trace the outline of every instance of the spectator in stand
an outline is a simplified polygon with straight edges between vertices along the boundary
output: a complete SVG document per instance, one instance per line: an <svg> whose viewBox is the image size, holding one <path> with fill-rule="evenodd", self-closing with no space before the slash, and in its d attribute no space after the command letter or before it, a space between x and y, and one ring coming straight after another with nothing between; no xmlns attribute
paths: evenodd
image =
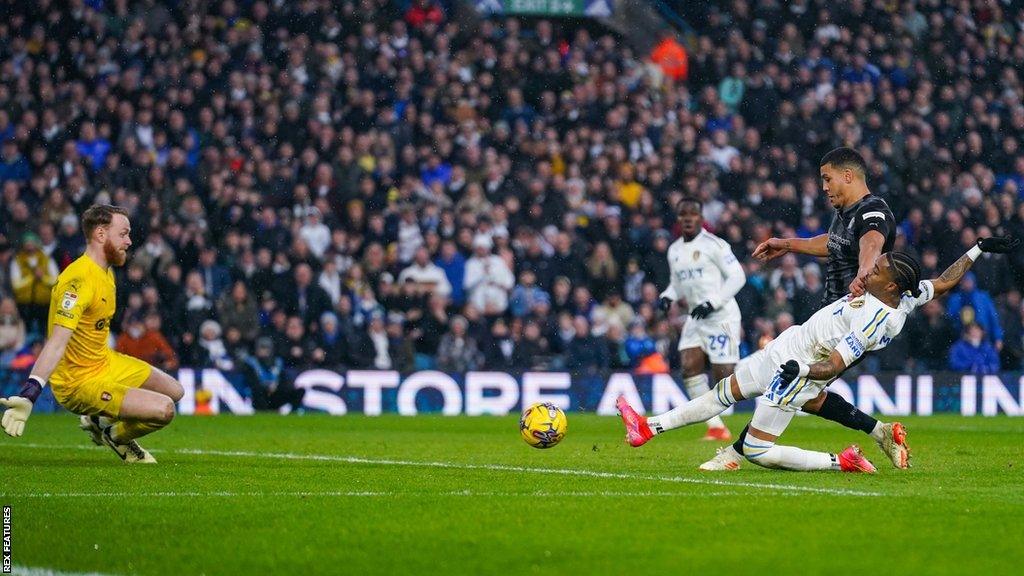
<svg viewBox="0 0 1024 576"><path fill-rule="evenodd" d="M589 322L584 316L576 316L572 323L573 334L571 339L568 343L568 357L566 368L575 372L590 373L609 368L610 362L607 346L601 339L592 335Z"/></svg>
<svg viewBox="0 0 1024 576"><path fill-rule="evenodd" d="M444 22L445 17L443 12L434 0L413 0L405 15L405 21L415 29L429 25L436 26Z"/></svg>
<svg viewBox="0 0 1024 576"><path fill-rule="evenodd" d="M516 369L538 369L546 367L550 359L550 349L547 338L545 338L541 327L536 321L528 320L524 325L522 338L518 344L519 351L518 362L515 366Z"/></svg>
<svg viewBox="0 0 1024 576"><path fill-rule="evenodd" d="M332 312L324 312L318 321L319 329L315 337L315 347L312 353L312 359L317 365L332 369L341 369L346 359L347 348L344 334L342 333L338 316Z"/></svg>
<svg viewBox="0 0 1024 576"><path fill-rule="evenodd" d="M293 275L293 282L285 290L282 304L286 312L299 317L307 327L316 322L323 313L332 309L332 305L326 292L319 286L313 283L313 270L306 262L295 267Z"/></svg>
<svg viewBox="0 0 1024 576"><path fill-rule="evenodd" d="M957 289L948 298L946 304L947 313L953 318L953 327L964 332L963 328L973 323L977 323L984 333L990 336L989 341L993 343L997 351L1001 349L1003 344L1003 333L993 300L987 292L976 287L976 277L972 272L968 272L961 281Z"/></svg>
<svg viewBox="0 0 1024 576"><path fill-rule="evenodd" d="M284 360L276 354L273 340L267 337L261 337L256 342L254 354L246 357L239 364L252 395L253 408L258 411L276 410L288 404L293 410L300 407L306 390L294 387L293 377L286 374Z"/></svg>
<svg viewBox="0 0 1024 576"><path fill-rule="evenodd" d="M412 343L405 335L405 319L400 313L392 312L387 316L386 331L388 338L388 346L392 369L402 372L408 372L413 369L415 361L415 354Z"/></svg>
<svg viewBox="0 0 1024 576"><path fill-rule="evenodd" d="M543 302L550 303L550 295L536 284L536 274L531 270L527 269L522 271L519 275L520 281L514 288L511 295L509 311L513 317L518 318L524 317L532 312L538 304Z"/></svg>
<svg viewBox="0 0 1024 576"><path fill-rule="evenodd" d="M182 359L188 366L216 368L225 371L233 370L235 366L235 359L230 352L223 338L223 330L219 323L212 319L203 321L198 330L199 334L195 341L187 345L183 350Z"/></svg>
<svg viewBox="0 0 1024 576"><path fill-rule="evenodd" d="M314 344L309 338L302 318L293 315L286 318L283 337L279 345L280 352L276 353L283 359L286 368L305 368L311 363Z"/></svg>
<svg viewBox="0 0 1024 576"><path fill-rule="evenodd" d="M59 273L55 263L41 248L39 237L33 233L28 233L23 237L21 248L15 253L10 265L10 279L13 293L20 315L24 319L29 332L36 334L45 334L50 301L50 293Z"/></svg>
<svg viewBox="0 0 1024 576"><path fill-rule="evenodd" d="M450 240L446 240L442 243L439 257L434 261L444 272L452 288L451 297L454 305L461 305L464 301L464 283L466 267L466 261L464 257L458 250L455 243Z"/></svg>
<svg viewBox="0 0 1024 576"><path fill-rule="evenodd" d="M1004 346L1000 353L1001 366L1003 370L1012 371L1024 368L1024 312L1024 304L1019 291L1012 290L1004 296L998 312L1004 335Z"/></svg>
<svg viewBox="0 0 1024 576"><path fill-rule="evenodd" d="M238 280L231 287L230 291L224 292L218 300L216 306L217 314L225 330L236 329L240 332L242 340L249 343L254 342L259 332L259 321L257 305L245 282Z"/></svg>
<svg viewBox="0 0 1024 576"><path fill-rule="evenodd" d="M508 298L514 284L515 280L505 261L499 256L491 253L493 241L485 235L478 235L473 241L474 256L467 261L464 285L469 302L488 316L494 316L504 313L508 306Z"/></svg>
<svg viewBox="0 0 1024 576"><path fill-rule="evenodd" d="M26 329L25 324L19 315L15 302L12 298L0 297L0 371L5 370L10 364L14 357L24 345L26 340Z"/></svg>
<svg viewBox="0 0 1024 576"><path fill-rule="evenodd" d="M429 248L421 247L416 250L413 262L399 274L398 283L403 284L410 281L416 284L421 291L427 294L436 294L443 297L448 297L451 293L452 287L444 271L430 260Z"/></svg>
<svg viewBox="0 0 1024 576"><path fill-rule="evenodd" d="M159 313L150 313L143 316L136 314L125 317L125 328L117 338L115 349L119 352L138 358L162 370L170 372L176 370L179 365L178 357L175 351L161 331L161 321ZM206 362L200 361L200 366Z"/></svg>
<svg viewBox="0 0 1024 576"><path fill-rule="evenodd" d="M510 370L524 364L524 360L521 356L522 352L518 343L512 334L505 320L499 318L492 324L490 335L484 350L484 363L488 369L497 370Z"/></svg>
<svg viewBox="0 0 1024 576"><path fill-rule="evenodd" d="M456 316L450 320L450 330L442 337L438 348L437 365L438 369L448 372L461 373L478 368L482 361L482 355L478 347L477 341L467 333L469 326L468 320L461 316Z"/></svg>
<svg viewBox="0 0 1024 576"><path fill-rule="evenodd" d="M994 346L985 339L984 331L978 324L972 323L965 327L962 338L952 346L949 356L949 366L951 370L979 374L994 374L998 372L1000 367L998 354Z"/></svg>

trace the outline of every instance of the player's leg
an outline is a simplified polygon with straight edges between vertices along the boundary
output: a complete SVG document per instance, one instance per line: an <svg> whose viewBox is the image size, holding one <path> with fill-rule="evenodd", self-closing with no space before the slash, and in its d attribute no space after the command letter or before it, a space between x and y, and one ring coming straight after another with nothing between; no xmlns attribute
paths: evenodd
<svg viewBox="0 0 1024 576"><path fill-rule="evenodd" d="M637 413L621 395L617 400L616 405L626 430L626 440L631 446L638 447L644 444L655 435L676 428L705 421L720 414L735 402L741 399L739 387L735 382L735 378L731 377L716 384L715 388L665 413L647 418Z"/></svg>
<svg viewBox="0 0 1024 576"><path fill-rule="evenodd" d="M839 454L812 451L790 446L780 446L775 443L795 414L794 410L767 401L758 403L743 446L743 454L747 460L762 467L797 471L820 470L875 472L875 468L861 453L856 445L850 446Z"/></svg>
<svg viewBox="0 0 1024 576"><path fill-rule="evenodd" d="M838 423L846 427L864 432L873 438L878 446L897 469L909 469L910 451L906 441L906 431L901 422L883 423L861 411L838 394L823 390L819 395L801 406L804 411Z"/></svg>
<svg viewBox="0 0 1024 576"><path fill-rule="evenodd" d="M707 393L710 389L708 382L708 376L705 371L707 356L701 347L690 347L680 350L681 361L683 372L683 384L688 398L693 399ZM706 421L709 431L705 439L719 440L729 436L728 430L719 416L715 416ZM732 373L731 370L715 378L716 382ZM697 321L691 319L687 321L687 325ZM712 431L716 432L713 436Z"/></svg>
<svg viewBox="0 0 1024 576"><path fill-rule="evenodd" d="M130 388L125 396L110 435L117 442L125 442L139 438L163 428L173 420L175 413L175 404L183 395L183 389L176 379L156 368L150 367L148 373L137 388ZM135 366L136 371L142 371L142 367Z"/></svg>
<svg viewBox="0 0 1024 576"><path fill-rule="evenodd" d="M158 368L150 366L148 371L140 364L132 363L122 370L121 377L129 388L134 388L135 384L141 389L151 391L170 398L174 402L179 401L183 395L183 389L178 381ZM98 445L102 444L102 432L104 428L117 424L118 420L126 421L113 436L117 438L127 437L138 438L157 429L140 420L123 416L114 415L110 417L103 415L82 416L79 427L89 433L93 442ZM144 378L140 385L138 382L140 378ZM137 427L141 430L130 430ZM129 407L130 412L135 408ZM120 411L124 413L123 406ZM142 432L136 436L136 432Z"/></svg>
<svg viewBox="0 0 1024 576"><path fill-rule="evenodd" d="M156 367L151 367L149 375L140 387L143 389L148 390L162 394L168 397L175 403L182 399L184 392L183 388L179 382L173 377Z"/></svg>
<svg viewBox="0 0 1024 576"><path fill-rule="evenodd" d="M765 371L762 365L771 360L762 350L747 358L737 366L736 373L718 381L710 391L662 414L646 418L635 412L621 396L616 404L625 426L627 442L635 447L642 445L655 435L676 428L703 421L718 415L730 406L743 399L756 397L763 393L766 384L757 379L756 374L771 373Z"/></svg>
<svg viewBox="0 0 1024 576"><path fill-rule="evenodd" d="M711 364L711 370L713 381L717 382L735 372L736 366L739 361L739 346L741 331L741 324L738 318L715 323L705 323L701 341L706 346L705 350ZM731 439L731 433L719 417L715 423L709 422L709 430L705 440L727 441Z"/></svg>

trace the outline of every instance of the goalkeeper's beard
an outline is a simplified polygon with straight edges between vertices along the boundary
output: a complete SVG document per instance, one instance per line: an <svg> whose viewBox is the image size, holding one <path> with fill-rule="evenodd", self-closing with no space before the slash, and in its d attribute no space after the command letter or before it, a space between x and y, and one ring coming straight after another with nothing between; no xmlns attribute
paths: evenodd
<svg viewBox="0 0 1024 576"><path fill-rule="evenodd" d="M127 254L126 250L120 250L108 239L104 245L104 255L109 265L120 266L124 264L126 260Z"/></svg>

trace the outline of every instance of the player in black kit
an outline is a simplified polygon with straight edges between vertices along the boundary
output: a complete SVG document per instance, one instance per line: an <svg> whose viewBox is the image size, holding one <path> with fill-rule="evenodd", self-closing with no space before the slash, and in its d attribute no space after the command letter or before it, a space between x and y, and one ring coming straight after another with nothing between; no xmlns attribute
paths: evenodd
<svg viewBox="0 0 1024 576"><path fill-rule="evenodd" d="M849 293L854 297L861 296L865 290L864 280L880 253L891 251L894 243L896 226L894 217L885 200L871 194L865 179L867 167L863 157L855 149L843 147L832 150L821 159L820 168L823 190L836 210L828 233L807 239L790 239L772 238L760 244L751 255L766 262L790 252L829 258L825 274L825 292L822 305L834 302ZM837 394L824 392L803 406L803 410L871 435L897 468L908 467L909 453L905 441L905 430L899 422L883 424L861 411ZM714 459L701 466L705 470L738 470L747 429L745 427L732 447L720 450Z"/></svg>
<svg viewBox="0 0 1024 576"><path fill-rule="evenodd" d="M863 280L881 253L891 251L895 240L896 222L885 200L871 194L865 182L866 164L862 156L852 148L837 148L822 157L820 172L824 191L836 211L828 233L808 239L789 239L771 238L758 246L751 255L762 260L770 260L790 252L828 258L825 276L825 290L823 304L832 302L848 293L856 297L865 293Z"/></svg>

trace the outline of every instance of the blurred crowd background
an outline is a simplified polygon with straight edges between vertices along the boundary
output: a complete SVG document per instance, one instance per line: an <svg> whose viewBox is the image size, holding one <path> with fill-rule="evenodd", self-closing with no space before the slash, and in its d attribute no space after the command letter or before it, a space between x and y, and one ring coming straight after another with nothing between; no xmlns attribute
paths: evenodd
<svg viewBox="0 0 1024 576"><path fill-rule="evenodd" d="M821 307L823 262L790 256L765 264L749 258L753 247L770 236L814 236L826 230L833 212L819 186L818 160L834 146L855 146L868 160L870 189L888 201L900 223L897 247L920 257L926 276L936 276L981 236L1024 233L1024 7L1018 1L751 1L672 2L698 32L687 39L666 35L657 47L677 57L662 66L595 21L513 17L459 18L468 7L457 2L361 0L3 1L0 14L0 369L26 368L38 353L55 276L84 250L77 216L92 203L120 204L131 210L134 246L128 264L119 271L114 347L170 370L180 365L257 370L313 367L446 370L559 368L584 371L637 368L654 353L677 368L676 342L688 303L659 311L656 296L668 283L667 247L678 237L673 207L686 194L703 200L706 228L729 241L749 276L740 295L745 355ZM984 254L957 292L914 315L901 338L863 365L864 369L993 371L1022 369L1023 258Z"/></svg>

